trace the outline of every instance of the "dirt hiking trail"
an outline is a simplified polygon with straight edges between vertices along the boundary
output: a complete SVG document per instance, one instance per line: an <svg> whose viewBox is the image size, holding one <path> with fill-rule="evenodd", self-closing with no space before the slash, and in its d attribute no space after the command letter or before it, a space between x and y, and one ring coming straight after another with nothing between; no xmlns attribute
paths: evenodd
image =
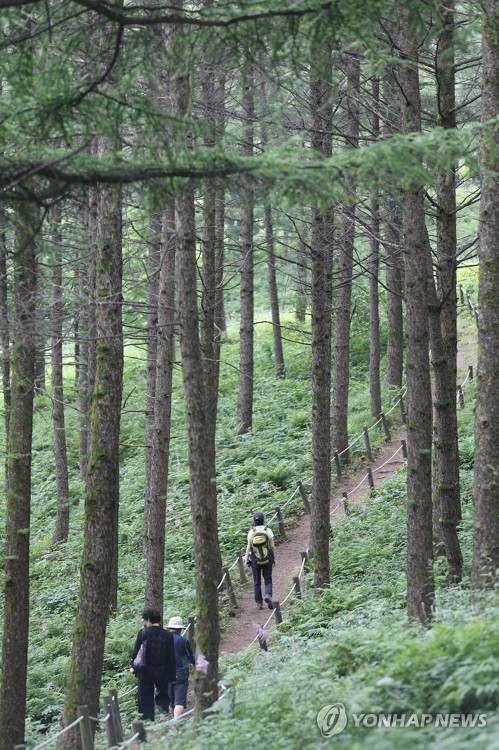
<svg viewBox="0 0 499 750"><path fill-rule="evenodd" d="M310 536L310 516L303 510L292 528L286 528L287 539L276 539L276 563L273 570L273 600L283 602L293 585L292 577L298 574L302 562L301 553L308 549ZM238 652L248 646L254 639L256 635L254 624L262 626L267 622L271 613L264 603L264 610L258 611L254 599L251 569L247 568L248 583L236 592L238 607L230 612L234 615L230 618L227 631L222 637L220 649L221 654ZM362 481L366 476L367 464L352 474L344 473L342 483L336 485L332 493L330 504L332 513L330 522L333 526L344 514L342 492L348 492L348 502L356 502L365 497L369 490L368 480ZM379 451L371 466L376 487L404 464L400 441L405 438L405 432L401 431L392 436L392 440ZM266 627L267 632L274 625L274 617ZM276 534L277 523L270 525Z"/></svg>

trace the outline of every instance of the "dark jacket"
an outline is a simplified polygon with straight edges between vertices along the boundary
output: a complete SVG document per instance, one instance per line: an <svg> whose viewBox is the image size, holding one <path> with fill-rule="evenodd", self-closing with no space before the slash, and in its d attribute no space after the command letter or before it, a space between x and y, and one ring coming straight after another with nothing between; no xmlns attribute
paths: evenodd
<svg viewBox="0 0 499 750"><path fill-rule="evenodd" d="M173 633L175 655L176 659L176 670L177 676L184 674L188 671L189 663L195 666L195 658L188 640L178 633Z"/></svg>
<svg viewBox="0 0 499 750"><path fill-rule="evenodd" d="M151 667L155 672L160 670L167 678L170 683L176 680L176 663L173 636L171 632L159 626L151 626L147 628L143 628L138 632L132 655L132 664L139 650L141 643L145 639L147 643L146 652L146 668Z"/></svg>

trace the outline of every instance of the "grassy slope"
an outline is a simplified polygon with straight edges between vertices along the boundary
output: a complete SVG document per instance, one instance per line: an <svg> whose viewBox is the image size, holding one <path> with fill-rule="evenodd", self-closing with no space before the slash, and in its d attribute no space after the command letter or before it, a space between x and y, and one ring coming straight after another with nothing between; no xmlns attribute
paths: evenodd
<svg viewBox="0 0 499 750"><path fill-rule="evenodd" d="M232 563L236 552L244 546L249 519L256 508L271 509L291 496L299 478L310 491L310 353L308 332L292 331L286 344L287 379L276 382L273 369L271 328L265 324L257 326L255 359L256 375L254 434L238 437L235 428L238 348L236 327L230 327L223 350L217 456L220 534L224 562ZM28 746L40 741L43 732L53 733L62 704L71 644L71 627L78 594L82 535L84 488L78 474L78 414L70 408L66 412L71 498L71 529L69 542L52 551L50 547L56 508L50 401L42 396L36 396L33 450L33 487L31 541L31 623L28 692ZM127 671L131 647L140 622L140 612L143 605L144 567L142 552L142 528L144 485L143 451L144 433L143 405L144 373L143 352L128 346L125 377L126 406L122 422L119 607L109 624L106 646L103 688L116 687L121 695L136 684ZM176 374L168 501L165 574L165 617L195 614L195 606L187 463L180 372ZM351 403L351 434L358 434L362 425L371 423L366 395L367 339L359 336L354 340L352 354L354 362ZM285 510L288 523L302 503L297 496ZM125 723L137 715L132 697L125 706ZM385 393L385 409L392 405L395 393ZM72 401L71 381L66 384L66 401ZM382 444L382 433L373 434L374 443Z"/></svg>
<svg viewBox="0 0 499 750"><path fill-rule="evenodd" d="M237 353L236 329L231 327L223 350L218 445L218 483L220 506L220 537L225 561L232 561L237 550L243 546L249 516L255 508L271 508L291 495L298 477L308 484L310 467L310 354L308 333L288 332L286 347L287 380L275 381L273 374L271 332L268 325L257 326L256 359L255 429L253 435L238 437L234 429ZM40 741L42 731L54 732L62 702L71 642L71 621L77 598L84 491L77 470L77 414L67 409L67 428L71 489L71 536L69 542L53 552L49 547L55 514L55 484L49 400L37 398L33 455L32 601L28 704L28 746ZM361 637L371 618L375 626L366 644L385 631L384 639L390 646L399 630L401 639L406 631L403 604L403 524L399 518L398 556L392 557L384 550L377 577L364 578L360 569L373 557L374 549L368 546L362 557L360 548L355 554L356 566L341 586L332 588L337 598L315 601L312 597L294 609L283 630L282 643L272 647L272 700L284 723L274 722L272 734L306 732L317 746L318 735L297 720L306 709L314 715L321 705L341 699L331 693L333 668L322 674L323 654L309 634L310 616L323 627L319 642L331 640L331 614L335 612L334 629L344 621L343 636L353 633ZM144 488L142 443L144 439L143 403L144 371L143 353L130 346L126 366L126 407L122 427L121 496L119 609L108 628L103 689L116 686L121 695L135 684L128 672L129 655L143 601L142 517ZM179 375L177 371L168 501L165 616L195 613L188 492L188 473ZM350 433L356 436L363 425L370 423L367 393L368 344L360 314L353 338ZM268 684L266 662L244 683L254 655L243 656L239 667L229 660L224 668L238 680L236 710L243 723L243 705L254 702L258 684ZM361 660L364 647L357 649L345 641L346 653L356 651L355 664L340 678L347 681L357 674L362 685L362 669L370 668L369 659ZM463 468L472 463L472 419L464 436ZM337 547L341 571L348 550L348 533ZM132 698L124 706L127 726L136 713ZM310 694L310 683L323 686L320 699ZM384 409L392 405L395 393L385 393ZM398 571L393 577L381 574L385 563L388 570ZM468 613L466 594L462 593L463 612ZM291 514L301 504L298 500L288 508ZM280 674L282 663L289 665L288 674ZM71 384L67 382L66 399L71 400ZM189 746L193 739L185 739L179 745ZM368 537L372 537L371 510ZM387 620L375 619L380 611ZM370 591L376 581L377 596ZM381 662L382 638L377 660ZM357 633L354 622L363 626Z"/></svg>
<svg viewBox="0 0 499 750"><path fill-rule="evenodd" d="M335 535L331 558L332 588L316 599L309 579L303 600L288 610L267 656L254 647L224 661L224 683L232 689L215 707L212 715L198 730L191 724L169 729L167 739L152 742L150 747L175 749L254 746L256 736L264 736L266 745L275 748L328 748L332 742L347 748L395 749L408 744L418 748L499 748L499 685L499 598L496 591L471 602L469 576L471 560L472 510L471 506L474 384L467 387L467 408L459 414L460 425L463 516L461 536L465 560L465 579L459 588L445 589L445 567L441 559L436 566L438 588L434 624L427 632L408 625L405 614L405 474L396 475L370 497L365 507L356 506ZM487 714L487 727L474 728L438 727L373 728L357 727L350 714L384 713L413 714ZM321 737L315 718L322 706L344 703L350 718L346 729L333 739Z"/></svg>

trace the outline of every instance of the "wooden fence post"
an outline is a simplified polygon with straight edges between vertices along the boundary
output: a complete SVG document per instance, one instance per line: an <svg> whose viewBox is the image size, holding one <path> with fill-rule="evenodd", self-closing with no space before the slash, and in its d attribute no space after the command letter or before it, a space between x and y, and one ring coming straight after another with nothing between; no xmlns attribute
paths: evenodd
<svg viewBox="0 0 499 750"><path fill-rule="evenodd" d="M188 640L192 650L194 654L196 650L195 633L195 616L188 616L187 639Z"/></svg>
<svg viewBox="0 0 499 750"><path fill-rule="evenodd" d="M343 498L343 506L345 514L346 515L348 515L349 511L348 504L348 494L347 492L343 492L342 494Z"/></svg>
<svg viewBox="0 0 499 750"><path fill-rule="evenodd" d="M468 372L469 380L472 380L474 375L473 372L473 366L471 365L469 366L468 367Z"/></svg>
<svg viewBox="0 0 499 750"><path fill-rule="evenodd" d="M370 489L373 489L375 487L372 470L373 469L369 468L367 470L367 474L368 482Z"/></svg>
<svg viewBox="0 0 499 750"><path fill-rule="evenodd" d="M458 398L459 404L462 409L465 405L464 394L461 384L458 387Z"/></svg>
<svg viewBox="0 0 499 750"><path fill-rule="evenodd" d="M309 571L307 564L309 557L308 558L308 554L305 550L305 552L302 552L301 555L302 561L305 561L304 568L303 566L304 573L308 573Z"/></svg>
<svg viewBox="0 0 499 750"><path fill-rule="evenodd" d="M259 634L258 639L258 640L261 650L268 652L268 648L267 643L265 638L262 638Z"/></svg>
<svg viewBox="0 0 499 750"><path fill-rule="evenodd" d="M226 587L229 598L231 604L234 608L238 608L238 606L234 590L232 584L228 567L223 567L222 569L224 574Z"/></svg>
<svg viewBox="0 0 499 750"><path fill-rule="evenodd" d="M293 581L295 586L296 593L296 597L299 599L303 598L302 597L301 590L300 581L299 577L295 576L297 577L293 577Z"/></svg>
<svg viewBox="0 0 499 750"><path fill-rule="evenodd" d="M138 734L138 740L145 740L147 739L146 735L146 731L142 720L135 720L132 722L132 726L134 734Z"/></svg>
<svg viewBox="0 0 499 750"><path fill-rule="evenodd" d="M365 444L366 452L368 458L372 463L373 459L371 448L369 433L368 429L365 427L363 427L364 440Z"/></svg>
<svg viewBox="0 0 499 750"><path fill-rule="evenodd" d="M386 440L387 442L391 440L391 433L389 429L388 423L386 419L384 412L380 412L380 417L382 421L383 428L385 435Z"/></svg>
<svg viewBox="0 0 499 750"><path fill-rule="evenodd" d="M342 477L341 461L340 460L339 454L337 450L335 450L334 453L334 460L337 477L338 481L341 481Z"/></svg>
<svg viewBox="0 0 499 750"><path fill-rule="evenodd" d="M285 539L286 538L286 534L280 506L277 506L275 510L276 512L279 528L279 532L281 537Z"/></svg>
<svg viewBox="0 0 499 750"><path fill-rule="evenodd" d="M245 566L241 552L237 552L237 561L239 573L240 581L240 583L245 584L247 581L246 574L244 568Z"/></svg>
<svg viewBox="0 0 499 750"><path fill-rule="evenodd" d="M109 694L112 710L112 715L114 722L116 734L117 739L118 743L122 743L124 738L123 737L123 731L120 712L119 705L118 694L116 689L110 689Z"/></svg>
<svg viewBox="0 0 499 750"><path fill-rule="evenodd" d="M282 622L282 614L279 601L273 601L273 603L275 614L275 620L277 625L281 624Z"/></svg>
<svg viewBox="0 0 499 750"><path fill-rule="evenodd" d="M94 739L90 719L88 705L83 705L78 707L78 717L82 717L82 720L79 725L82 750L94 750Z"/></svg>
<svg viewBox="0 0 499 750"><path fill-rule="evenodd" d="M402 449L402 454L404 459L407 459L408 455L407 449L407 445L406 440L402 439L401 441Z"/></svg>
<svg viewBox="0 0 499 750"><path fill-rule="evenodd" d="M305 511L309 515L311 511L310 506L306 492L301 481L298 481L297 484L299 491L301 497L304 505Z"/></svg>
<svg viewBox="0 0 499 750"><path fill-rule="evenodd" d="M115 747L118 744L113 717L113 710L111 704L111 700L109 696L106 696L103 701L103 705L104 715L107 716L107 720L105 722L106 733L108 745L109 748Z"/></svg>
<svg viewBox="0 0 499 750"><path fill-rule="evenodd" d="M464 292L462 285L459 285L460 300L462 305L464 305L465 301Z"/></svg>
<svg viewBox="0 0 499 750"><path fill-rule="evenodd" d="M466 292L467 304L470 311L471 313L473 305L472 304L469 292Z"/></svg>

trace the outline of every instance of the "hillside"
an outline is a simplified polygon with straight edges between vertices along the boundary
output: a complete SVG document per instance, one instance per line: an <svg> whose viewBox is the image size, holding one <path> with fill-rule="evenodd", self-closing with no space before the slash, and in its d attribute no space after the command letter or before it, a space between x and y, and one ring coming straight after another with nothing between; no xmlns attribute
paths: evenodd
<svg viewBox="0 0 499 750"><path fill-rule="evenodd" d="M499 666L499 599L496 592L470 597L472 456L469 451L473 433L474 383L466 383L466 408L459 413L463 517L461 537L465 559L465 579L459 587L446 588L443 558L436 564L438 587L433 626L427 630L408 625L405 610L405 477L402 469L359 503L351 504L349 515L335 528L331 551L331 590L315 598L310 575L307 579L301 601L296 600L277 631L272 630L268 653L255 646L223 659L223 684L230 690L213 708L213 713L198 730L192 723L170 724L163 740L161 724L149 734L151 748L201 748L253 746L256 732L264 732L265 743L276 748L330 748L332 741L342 747L381 750L409 745L419 748L499 748L498 687L496 677ZM344 707L348 725L335 735L333 731L344 726L335 718ZM469 333L468 320L462 315L461 329Z"/></svg>

